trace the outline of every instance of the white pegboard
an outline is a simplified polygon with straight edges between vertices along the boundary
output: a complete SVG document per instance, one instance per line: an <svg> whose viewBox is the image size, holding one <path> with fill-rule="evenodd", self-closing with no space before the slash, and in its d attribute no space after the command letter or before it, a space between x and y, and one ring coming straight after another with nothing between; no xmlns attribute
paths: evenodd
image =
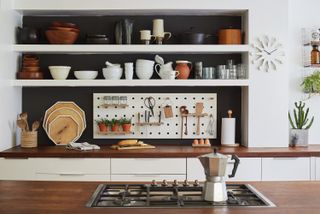
<svg viewBox="0 0 320 214"><path fill-rule="evenodd" d="M105 135L99 133L98 127L95 122L93 126L93 139L128 139L132 138L143 139L149 138L150 139L181 139L181 135L184 140L185 139L204 138L216 138L217 123L217 94L213 93L168 93L164 94L156 93L149 94L145 93L93 93L93 120L104 118L111 120L113 118L119 119L123 117L132 118L132 133L124 135ZM203 102L204 106L203 113L207 113L208 116L201 117L200 126L200 135L196 135L197 121L197 117L193 116L188 116L188 135L183 134L183 137L181 134L181 123L180 106L186 106L190 113L195 113L195 104L198 102ZM145 110L149 110L144 103L144 98L151 96L155 98L156 102L154 109L154 115L156 116L150 118L150 122L158 122L160 111L162 111L161 121L163 124L159 126L137 126L139 112L141 115L141 122L144 122L144 114ZM104 96L127 96L127 108L118 108L112 107L106 108L102 107L105 103ZM166 98L170 98L172 104L173 118L164 118L163 108L163 104L168 102ZM209 115L211 115L214 122L213 129L213 134L209 134L206 130L210 119ZM186 124L184 118L184 130Z"/></svg>

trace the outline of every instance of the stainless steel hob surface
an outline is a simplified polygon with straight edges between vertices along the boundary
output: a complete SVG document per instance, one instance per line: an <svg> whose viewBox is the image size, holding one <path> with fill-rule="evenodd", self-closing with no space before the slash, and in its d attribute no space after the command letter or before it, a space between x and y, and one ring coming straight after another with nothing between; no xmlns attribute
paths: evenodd
<svg viewBox="0 0 320 214"><path fill-rule="evenodd" d="M227 184L228 200L224 202L210 202L203 200L202 192L203 186L197 182L189 185L186 181L180 184L176 181L171 184L169 184L165 181L160 184L153 183L151 184L100 184L88 202L86 207L125 208L194 208L235 207L274 207L275 205L254 188L250 185L244 184Z"/></svg>

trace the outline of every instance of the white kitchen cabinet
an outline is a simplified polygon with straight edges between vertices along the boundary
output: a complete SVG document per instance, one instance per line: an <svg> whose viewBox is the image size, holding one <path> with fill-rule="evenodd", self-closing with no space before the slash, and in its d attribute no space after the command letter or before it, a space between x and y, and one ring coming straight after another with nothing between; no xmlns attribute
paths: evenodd
<svg viewBox="0 0 320 214"><path fill-rule="evenodd" d="M186 174L186 158L111 158L111 174L174 174L176 175L181 174Z"/></svg>
<svg viewBox="0 0 320 214"><path fill-rule="evenodd" d="M18 159L12 158L0 158L0 180L34 180L35 178L34 169L31 163L30 159L24 159L16 158Z"/></svg>
<svg viewBox="0 0 320 214"><path fill-rule="evenodd" d="M230 179L226 178L227 181L260 181L261 179L261 158L240 158L240 163L235 177ZM187 158L187 179L189 180L193 180L197 179L201 181L205 181L205 176L203 168L198 158ZM233 167L233 163L234 161L229 160L228 163L227 167L227 171L228 175L231 174Z"/></svg>
<svg viewBox="0 0 320 214"><path fill-rule="evenodd" d="M306 180L310 180L311 178L311 167L310 163L311 158L307 157L283 157L279 158L262 158L262 180L265 181L285 181Z"/></svg>
<svg viewBox="0 0 320 214"><path fill-rule="evenodd" d="M61 180L84 181L110 181L110 158L39 158L32 158L31 161L33 162L36 180Z"/></svg>
<svg viewBox="0 0 320 214"><path fill-rule="evenodd" d="M313 158L314 162L314 171L315 177L314 175L315 180L320 180L320 159L319 157L315 157Z"/></svg>
<svg viewBox="0 0 320 214"><path fill-rule="evenodd" d="M153 180L155 180L160 183L161 182L164 180L166 180L169 182L174 180L183 181L186 179L186 175L184 174L173 174L175 175L169 174L171 175L165 174L136 174L126 175L112 174L111 177L111 181L135 181L150 182Z"/></svg>

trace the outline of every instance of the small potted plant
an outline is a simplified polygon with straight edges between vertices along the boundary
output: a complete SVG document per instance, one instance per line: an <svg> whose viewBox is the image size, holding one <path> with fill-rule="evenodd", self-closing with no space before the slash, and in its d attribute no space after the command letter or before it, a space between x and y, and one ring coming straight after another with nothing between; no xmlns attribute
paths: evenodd
<svg viewBox="0 0 320 214"><path fill-rule="evenodd" d="M320 93L320 71L317 71L312 74L312 75L305 77L301 85L302 85L303 89L304 92L307 93L311 94L312 93Z"/></svg>
<svg viewBox="0 0 320 214"><path fill-rule="evenodd" d="M107 132L108 132L108 121L109 120L105 119L101 118L103 119L96 120L96 124L98 125L99 129L99 131L104 133Z"/></svg>
<svg viewBox="0 0 320 214"><path fill-rule="evenodd" d="M131 119L123 118L120 120L120 122L122 126L123 131L128 133L129 131L130 133L131 127Z"/></svg>
<svg viewBox="0 0 320 214"><path fill-rule="evenodd" d="M309 108L308 107L305 112L305 108L304 110L306 104L301 101L299 103L295 102L295 108L293 111L294 121L292 118L289 111L289 113L288 113L290 125L291 125L290 136L290 145L293 146L308 146L309 129L312 125L314 120L314 116L313 116L310 121L308 117L309 112Z"/></svg>
<svg viewBox="0 0 320 214"><path fill-rule="evenodd" d="M114 118L110 121L111 129L111 131L114 132L119 132L120 125L119 124L119 120L118 120Z"/></svg>

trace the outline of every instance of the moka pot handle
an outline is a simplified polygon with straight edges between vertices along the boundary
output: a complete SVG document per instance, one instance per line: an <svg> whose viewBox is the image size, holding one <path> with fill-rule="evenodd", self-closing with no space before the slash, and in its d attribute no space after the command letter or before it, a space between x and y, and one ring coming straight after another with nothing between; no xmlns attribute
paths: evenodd
<svg viewBox="0 0 320 214"><path fill-rule="evenodd" d="M230 175L227 176L230 178L235 177L235 175L237 171L238 166L240 162L240 160L237 155L235 155L233 154L231 158L231 160L234 160L235 161L234 164L232 172Z"/></svg>

